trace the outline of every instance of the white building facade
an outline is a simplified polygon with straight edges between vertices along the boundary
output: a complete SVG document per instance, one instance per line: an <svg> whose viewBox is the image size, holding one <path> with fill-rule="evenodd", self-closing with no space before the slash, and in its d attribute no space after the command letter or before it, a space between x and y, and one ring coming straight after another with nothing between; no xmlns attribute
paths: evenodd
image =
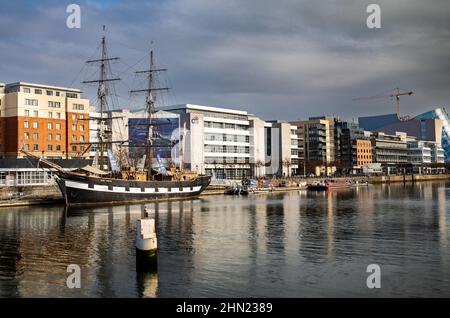
<svg viewBox="0 0 450 318"><path fill-rule="evenodd" d="M409 142L408 143L408 152L409 162L416 165L436 163L444 163L445 161L444 149L437 143L432 141L414 140Z"/></svg>
<svg viewBox="0 0 450 318"><path fill-rule="evenodd" d="M253 177L262 177L268 175L289 176L297 163L293 161L297 156L296 135L292 133L296 128L286 122L277 121L273 122L266 122L244 111L216 107L188 104L183 104L160 108L165 111L176 113L180 116L180 125L182 138L181 145L183 153L184 169L201 173L209 174L218 179L239 179Z"/></svg>

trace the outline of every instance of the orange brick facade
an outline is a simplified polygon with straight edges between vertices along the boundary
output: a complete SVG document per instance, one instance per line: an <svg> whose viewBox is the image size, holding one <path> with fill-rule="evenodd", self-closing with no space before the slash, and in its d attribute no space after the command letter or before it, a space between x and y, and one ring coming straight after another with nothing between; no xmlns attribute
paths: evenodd
<svg viewBox="0 0 450 318"><path fill-rule="evenodd" d="M373 162L372 151L372 144L370 140L362 140L358 139L356 142L356 153L357 165L360 166Z"/></svg>
<svg viewBox="0 0 450 318"><path fill-rule="evenodd" d="M25 83L15 83L6 85L3 95L0 111L0 157L13 158L25 157L21 149L45 158L55 158L68 159L82 157L89 157L88 145L89 139L89 100L81 99L79 90ZM87 143L82 145L79 143Z"/></svg>
<svg viewBox="0 0 450 318"><path fill-rule="evenodd" d="M22 148L36 155L43 155L47 158L70 158L83 156L87 157L89 152L83 153L87 148L87 145L72 145L72 143L89 142L89 120L87 115L74 113L66 113L66 119L51 119L28 117L10 117L1 119L0 140L2 151L5 157L22 157L20 151Z"/></svg>
<svg viewBox="0 0 450 318"><path fill-rule="evenodd" d="M88 116L83 114L81 119L81 114L73 113L66 113L66 119L52 119L28 117L10 117L5 119L5 141L1 144L6 146L4 151L6 157L14 157L21 156L20 151L22 148L36 155L43 155L47 158L57 157L58 158L68 158L84 156L89 156L83 153L86 149L88 145L72 145L72 143L89 142L89 125Z"/></svg>

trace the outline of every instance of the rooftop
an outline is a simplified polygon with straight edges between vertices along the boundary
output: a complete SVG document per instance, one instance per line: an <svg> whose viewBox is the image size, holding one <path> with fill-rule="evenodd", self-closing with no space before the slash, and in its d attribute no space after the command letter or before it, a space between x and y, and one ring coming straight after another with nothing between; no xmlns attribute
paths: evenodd
<svg viewBox="0 0 450 318"><path fill-rule="evenodd" d="M197 105L191 104L178 104L180 105L175 105L163 107L159 107L158 109L159 109L167 111L181 109L187 109L205 111L222 113L231 114L248 115L247 111L236 110L232 109L222 108L210 106Z"/></svg>
<svg viewBox="0 0 450 318"><path fill-rule="evenodd" d="M8 88L9 87L23 86L39 88L57 90L69 92L81 93L81 90L72 88L63 87L46 85L42 84L31 83L23 82L14 82L16 83L11 83L4 85Z"/></svg>

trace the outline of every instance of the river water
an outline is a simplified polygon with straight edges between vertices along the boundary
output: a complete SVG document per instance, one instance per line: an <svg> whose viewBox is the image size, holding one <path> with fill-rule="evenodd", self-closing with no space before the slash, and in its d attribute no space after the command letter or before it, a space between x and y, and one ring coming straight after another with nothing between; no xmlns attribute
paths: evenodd
<svg viewBox="0 0 450 318"><path fill-rule="evenodd" d="M134 244L136 223L145 205L69 209L59 206L0 208L0 297L331 297L338 296L349 297L450 296L450 183L436 182L410 185L383 185L318 193L303 191L252 195L245 197L208 196L193 200L146 204L152 217L156 217L158 240L158 272L137 273ZM78 264L81 269L81 288L69 289L66 284L68 264ZM366 271L368 264L379 264L381 288L369 289L365 283L369 275Z"/></svg>

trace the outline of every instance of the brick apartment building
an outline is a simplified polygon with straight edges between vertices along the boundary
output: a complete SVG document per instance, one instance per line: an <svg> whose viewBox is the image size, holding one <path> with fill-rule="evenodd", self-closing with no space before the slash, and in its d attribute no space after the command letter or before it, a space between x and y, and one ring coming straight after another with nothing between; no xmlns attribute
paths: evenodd
<svg viewBox="0 0 450 318"><path fill-rule="evenodd" d="M90 156L86 145L81 145L80 143L89 141L89 100L80 97L81 91L76 89L20 82L16 83L6 84L0 83L0 158L21 158L25 156L20 152L22 148L36 155L44 156L44 158L57 159L86 158Z"/></svg>

